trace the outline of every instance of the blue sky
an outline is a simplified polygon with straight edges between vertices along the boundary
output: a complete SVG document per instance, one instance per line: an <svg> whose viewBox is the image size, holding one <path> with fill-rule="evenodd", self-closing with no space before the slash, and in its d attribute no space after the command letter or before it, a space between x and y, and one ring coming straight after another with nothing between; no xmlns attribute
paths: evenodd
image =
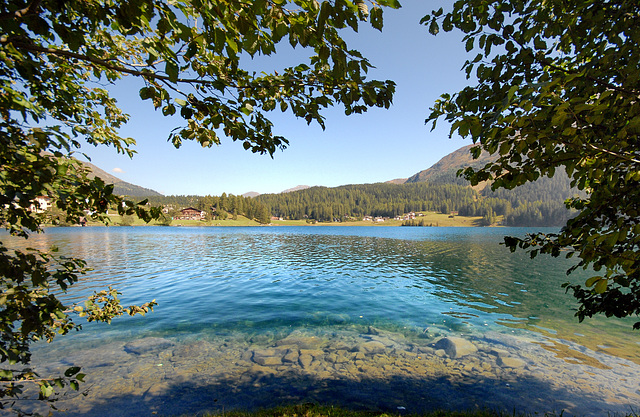
<svg viewBox="0 0 640 417"><path fill-rule="evenodd" d="M393 106L389 109L372 109L362 115L345 116L340 106L325 111L326 131L315 124L309 125L287 113L271 113L275 133L287 137L291 144L286 150L276 152L274 158L245 151L240 144L227 140L219 146L205 149L194 143L186 143L178 150L166 141L170 132L181 120L166 118L154 110L149 102L143 102L137 97L143 81L128 76L112 89L120 105L132 118L121 134L136 139L136 154L133 159L117 154L113 148L83 146L83 151L91 157L92 163L126 181L170 195L176 194L219 195L223 193L242 194L251 191L262 193L276 193L298 185L319 185L332 187L347 184L382 182L397 178L405 178L431 166L442 157L471 142L458 138L448 139L449 126L441 121L435 131L423 123L431 105L442 93L458 91L468 83L461 68L467 57L459 33L441 33L434 37L418 21L439 3L435 1L405 0L401 10L386 10L383 33L362 25L359 33L344 33L350 47L359 50L377 67L369 72L369 78L393 80L398 84ZM313 51L283 49L275 59L284 62L311 55ZM261 60L247 63L256 67L263 65Z"/></svg>

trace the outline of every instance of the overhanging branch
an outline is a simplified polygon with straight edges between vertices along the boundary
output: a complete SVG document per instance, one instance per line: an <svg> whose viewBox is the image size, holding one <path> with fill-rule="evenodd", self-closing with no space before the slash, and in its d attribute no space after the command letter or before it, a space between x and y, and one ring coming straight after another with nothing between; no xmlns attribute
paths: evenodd
<svg viewBox="0 0 640 417"><path fill-rule="evenodd" d="M214 86L215 81L198 78L178 78L174 80L167 75L160 74L147 70L138 70L115 64L108 60L98 58L66 50L44 47L35 44L14 39L10 40L6 40L0 39L0 44L6 44L11 43L17 48L24 49L28 51L75 59L86 62L98 67L109 70L144 78L150 80L154 80L175 83L194 84L206 86ZM228 87L241 90L244 89L263 88L265 86L253 85L242 86L225 81ZM310 87L323 88L327 87L327 84L314 82L306 82L300 81L300 85ZM265 87L271 87L284 88L287 84L272 84Z"/></svg>
<svg viewBox="0 0 640 417"><path fill-rule="evenodd" d="M12 12L8 12L0 14L0 20L16 19L20 19L24 17L29 15L38 14L37 10L42 2L41 0L35 0L25 8Z"/></svg>

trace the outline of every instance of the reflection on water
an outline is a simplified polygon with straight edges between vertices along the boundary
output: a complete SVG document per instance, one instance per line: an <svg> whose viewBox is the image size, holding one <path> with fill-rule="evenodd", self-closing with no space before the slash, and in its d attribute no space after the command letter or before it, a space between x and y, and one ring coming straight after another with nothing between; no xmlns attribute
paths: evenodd
<svg viewBox="0 0 640 417"><path fill-rule="evenodd" d="M53 229L29 239L28 246L44 249L55 244L61 253L84 258L96 269L64 296L73 302L111 283L124 293L123 303L142 303L155 298L160 306L148 317L115 321L111 326L85 324L83 332L63 338L39 350L43 369L71 364L83 366L99 382L82 405L73 404L78 413L104 412L100 404L127 403L145 399L148 409L132 408L129 415L158 409L165 413L195 412L220 406L246 408L271 405L275 402L327 401L380 410L484 407L591 414L628 409L639 404L640 347L628 321L594 320L578 325L572 312L573 300L559 287L570 264L563 260L544 258L532 260L525 254L512 254L499 244L504 234L523 234L527 230L501 229L305 227L257 228L113 228ZM472 344L472 351L460 356L435 344L440 340L461 337ZM574 275L571 280L584 280L586 276Z"/></svg>

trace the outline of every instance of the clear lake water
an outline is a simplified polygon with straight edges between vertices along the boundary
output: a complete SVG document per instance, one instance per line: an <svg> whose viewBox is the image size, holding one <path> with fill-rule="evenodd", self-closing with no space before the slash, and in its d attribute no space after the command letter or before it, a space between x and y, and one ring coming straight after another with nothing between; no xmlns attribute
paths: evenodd
<svg viewBox="0 0 640 417"><path fill-rule="evenodd" d="M122 293L123 304L138 304L155 299L159 305L148 316L116 319L111 325L87 323L82 330L33 347L35 369L43 376L60 372L70 366L81 366L86 374L85 396L72 392L62 396L56 406L68 416L200 415L203 411L248 410L286 404L312 403L333 404L358 409L406 414L443 408L459 410L490 408L520 412L592 416L640 411L640 337L631 328L633 320L597 318L580 323L574 318L575 301L560 287L564 281L583 282L591 275L586 270L566 276L571 260L540 257L533 260L524 252L511 253L501 243L504 235L521 236L534 230L515 228L360 227L316 226L308 227L121 227L51 228L24 241L3 235L5 244L46 249L55 244L62 254L83 258L94 269L62 296L70 304L112 284Z"/></svg>

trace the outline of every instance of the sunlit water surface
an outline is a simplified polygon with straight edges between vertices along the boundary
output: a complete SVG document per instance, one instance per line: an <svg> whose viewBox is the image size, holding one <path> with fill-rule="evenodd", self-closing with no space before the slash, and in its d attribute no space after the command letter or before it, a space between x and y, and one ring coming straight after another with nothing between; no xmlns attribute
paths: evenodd
<svg viewBox="0 0 640 417"><path fill-rule="evenodd" d="M511 253L500 243L504 235L523 235L530 230L502 228L268 227L240 228L114 227L106 228L53 228L24 242L3 236L8 245L47 248L55 244L62 254L86 259L94 269L64 296L67 302L80 301L93 291L113 285L123 293L123 304L140 304L155 298L159 306L146 317L118 319L110 325L87 323L81 331L35 347L36 369L44 376L75 365L87 373L88 396L64 395L57 406L70 415L135 416L156 413L167 415L265 407L283 404L314 402L396 413L412 413L440 408L455 409L496 408L512 411L592 415L640 410L640 339L631 330L632 321L594 319L577 324L573 299L560 287L564 281L584 282L590 275L582 270L566 277L569 261L543 257L532 260L524 253ZM458 352L447 348L442 337L460 344Z"/></svg>

